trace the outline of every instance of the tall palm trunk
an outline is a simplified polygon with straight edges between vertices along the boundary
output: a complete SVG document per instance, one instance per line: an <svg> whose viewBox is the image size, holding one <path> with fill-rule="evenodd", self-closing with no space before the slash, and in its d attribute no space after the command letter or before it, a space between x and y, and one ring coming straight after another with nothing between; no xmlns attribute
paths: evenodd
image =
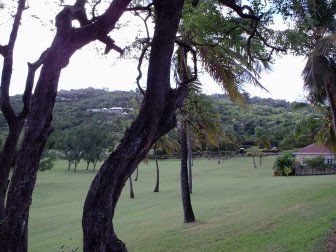
<svg viewBox="0 0 336 252"><path fill-rule="evenodd" d="M181 178L181 184L182 200L184 215L184 221L185 223L194 222L195 218L191 203L190 193L189 189L188 178L188 163L187 165L188 159L188 151L186 121L186 117L185 112L182 112L182 117L180 130L181 162L181 170L180 174Z"/></svg>
<svg viewBox="0 0 336 252"><path fill-rule="evenodd" d="M157 155L157 150L155 146L154 149L154 153L156 165L156 185L154 189L154 192L159 192L159 167Z"/></svg>
<svg viewBox="0 0 336 252"><path fill-rule="evenodd" d="M325 88L329 102L331 110L332 119L333 127L335 133L336 135L336 106L335 99L330 89L330 85L329 84L330 80L327 78L325 78L324 81Z"/></svg>
<svg viewBox="0 0 336 252"><path fill-rule="evenodd" d="M136 176L134 180L134 181L138 181L138 174L139 174L138 170L138 166L137 165L136 172Z"/></svg>
<svg viewBox="0 0 336 252"><path fill-rule="evenodd" d="M129 179L130 189L130 198L133 199L134 197L134 193L132 180L132 176L130 175Z"/></svg>
<svg viewBox="0 0 336 252"><path fill-rule="evenodd" d="M217 139L217 152L218 164L220 164L220 146L219 139Z"/></svg>
<svg viewBox="0 0 336 252"><path fill-rule="evenodd" d="M188 126L188 170L189 175L188 177L189 187L190 195L192 192L192 164L193 160L192 155L192 144L191 131L190 126L188 123L189 128Z"/></svg>

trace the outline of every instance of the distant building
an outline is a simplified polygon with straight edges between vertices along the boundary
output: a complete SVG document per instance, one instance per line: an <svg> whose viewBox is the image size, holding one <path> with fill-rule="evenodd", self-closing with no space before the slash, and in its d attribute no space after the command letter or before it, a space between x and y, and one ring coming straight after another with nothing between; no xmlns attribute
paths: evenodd
<svg viewBox="0 0 336 252"><path fill-rule="evenodd" d="M325 163L328 164L334 164L335 162L335 153L326 146L325 145L313 143L313 144L307 146L294 153L293 154L298 162L303 165L306 165L306 161L307 159L311 159L316 157L321 156L325 158Z"/></svg>
<svg viewBox="0 0 336 252"><path fill-rule="evenodd" d="M99 113L97 112L104 113L112 113L121 114L125 111L124 110L122 107L112 107L110 108L93 109L88 109L86 110L94 113Z"/></svg>

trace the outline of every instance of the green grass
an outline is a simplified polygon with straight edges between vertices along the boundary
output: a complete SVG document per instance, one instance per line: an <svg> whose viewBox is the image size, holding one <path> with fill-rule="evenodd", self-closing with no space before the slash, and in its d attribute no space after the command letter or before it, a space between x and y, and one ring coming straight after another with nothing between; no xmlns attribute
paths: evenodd
<svg viewBox="0 0 336 252"><path fill-rule="evenodd" d="M181 201L179 178L179 160L160 161L160 193L154 193L155 179L154 161L147 165L141 164L139 171L139 181L133 183L135 191L135 199L129 199L129 184L126 185L117 207L114 225L119 238L123 240L131 251L240 251L323 251L323 245L336 219L336 176L272 177L272 168L274 157L263 158L263 165L254 170L251 158L243 157L230 159L219 164L214 160L195 160L193 170L193 186L192 203L197 222L184 225ZM29 232L29 251L70 251L78 247L80 252L82 245L81 218L84 200L91 181L96 173L84 171L84 163L77 173L67 171L65 162L59 161L50 172L39 173L31 208Z"/></svg>

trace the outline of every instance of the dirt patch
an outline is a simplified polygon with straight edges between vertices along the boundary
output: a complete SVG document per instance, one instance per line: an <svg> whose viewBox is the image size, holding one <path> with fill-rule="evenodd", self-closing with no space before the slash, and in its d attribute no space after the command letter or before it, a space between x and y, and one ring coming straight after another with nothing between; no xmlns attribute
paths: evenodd
<svg viewBox="0 0 336 252"><path fill-rule="evenodd" d="M336 230L334 229L332 230L331 230L328 236L328 240L326 241L325 248L327 252L336 252Z"/></svg>

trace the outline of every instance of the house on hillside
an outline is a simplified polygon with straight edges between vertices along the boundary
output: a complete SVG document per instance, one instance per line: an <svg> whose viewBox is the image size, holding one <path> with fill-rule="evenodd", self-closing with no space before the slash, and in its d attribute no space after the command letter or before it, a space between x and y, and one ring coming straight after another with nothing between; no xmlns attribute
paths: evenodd
<svg viewBox="0 0 336 252"><path fill-rule="evenodd" d="M296 157L295 158L300 164L305 165L307 159L311 159L320 156L324 157L326 165L327 164L335 164L336 162L335 157L335 153L326 146L325 145L313 143L303 148L298 151L292 154Z"/></svg>

